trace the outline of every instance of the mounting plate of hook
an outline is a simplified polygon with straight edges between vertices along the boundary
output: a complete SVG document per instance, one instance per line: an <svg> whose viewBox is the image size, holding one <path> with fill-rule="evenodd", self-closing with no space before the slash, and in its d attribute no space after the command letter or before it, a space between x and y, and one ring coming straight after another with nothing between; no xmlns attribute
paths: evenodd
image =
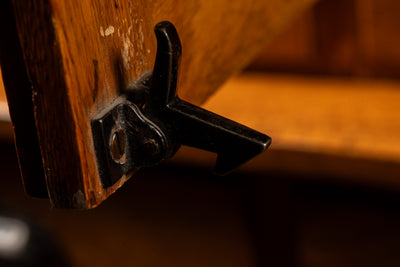
<svg viewBox="0 0 400 267"><path fill-rule="evenodd" d="M178 34L172 23L165 21L159 23L154 27L157 40L157 52L153 72L142 77L133 87L129 88L108 107L103 110L93 118L91 123L99 173L104 187L109 187L124 175L136 168L154 165L174 155L181 145L186 145L214 152L218 154L215 170L216 174L226 174L265 150L270 146L271 138L250 128L186 102L177 96L177 79L181 54L181 45Z"/></svg>

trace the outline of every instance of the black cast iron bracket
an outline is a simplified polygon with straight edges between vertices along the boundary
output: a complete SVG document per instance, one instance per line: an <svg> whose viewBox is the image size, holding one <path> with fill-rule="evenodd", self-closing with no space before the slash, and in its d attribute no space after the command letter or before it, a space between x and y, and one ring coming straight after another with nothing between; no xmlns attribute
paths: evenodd
<svg viewBox="0 0 400 267"><path fill-rule="evenodd" d="M181 53L181 45L178 34L172 23L166 21L156 24L155 31L157 42L157 52L153 72L145 75L107 108L98 114L92 121L92 130L99 171L103 186L108 187L112 185L125 174L137 168L154 165L174 155L181 145L185 145L210 151L218 154L215 170L216 174L226 174L247 161L266 150L270 144L271 140L268 136L182 100L177 95L177 78Z"/></svg>

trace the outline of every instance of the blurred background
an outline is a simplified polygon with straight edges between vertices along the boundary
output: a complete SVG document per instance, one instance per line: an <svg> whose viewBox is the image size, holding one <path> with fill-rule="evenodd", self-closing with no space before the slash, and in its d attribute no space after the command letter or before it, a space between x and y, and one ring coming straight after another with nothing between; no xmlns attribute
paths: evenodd
<svg viewBox="0 0 400 267"><path fill-rule="evenodd" d="M24 245L43 248L34 255L24 252L19 255L30 259L26 261L10 259L3 266L158 266L364 266L400 266L400 48L400 2L393 0L321 0L291 23L265 47L261 54L241 73L232 78L205 103L205 108L254 128L271 136L274 142L268 151L226 177L213 176L210 171L215 159L213 154L188 148L182 149L176 157L155 168L141 170L122 188L96 209L84 212L53 210L48 201L25 197L22 187L3 87L0 80L0 157L1 175L0 196L1 218L15 218L27 223L32 233ZM0 253L1 237L8 236L0 229Z"/></svg>

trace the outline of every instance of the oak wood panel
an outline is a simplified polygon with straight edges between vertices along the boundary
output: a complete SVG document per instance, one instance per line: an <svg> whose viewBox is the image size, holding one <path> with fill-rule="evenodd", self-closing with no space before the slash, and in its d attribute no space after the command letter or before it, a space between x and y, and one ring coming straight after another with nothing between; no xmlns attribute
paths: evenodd
<svg viewBox="0 0 400 267"><path fill-rule="evenodd" d="M14 0L15 14L27 68L32 85L33 99L39 141L50 199L55 207L86 209L95 207L124 183L127 177L123 177L116 185L106 190L102 188L98 176L90 126L90 119L113 100L125 87L152 69L156 49L153 28L159 21L168 20L174 23L182 39L183 53L179 83L179 93L183 98L196 103L201 103L230 75L244 66L266 41L276 34L282 26L290 21L292 17L314 2L310 0L285 1L281 0L265 1L229 1L225 0L213 1L208 0L198 1L102 1L87 0L61 1L56 0L38 1Z"/></svg>

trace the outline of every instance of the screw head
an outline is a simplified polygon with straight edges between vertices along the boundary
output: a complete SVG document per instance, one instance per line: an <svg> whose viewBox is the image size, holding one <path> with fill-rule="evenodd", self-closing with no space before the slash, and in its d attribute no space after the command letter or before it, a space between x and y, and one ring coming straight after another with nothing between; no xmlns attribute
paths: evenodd
<svg viewBox="0 0 400 267"><path fill-rule="evenodd" d="M152 158L158 155L160 151L159 145L157 141L153 139L148 139L146 138L143 143L143 148L144 152L148 157Z"/></svg>
<svg viewBox="0 0 400 267"><path fill-rule="evenodd" d="M123 128L119 128L115 130L114 130L111 136L109 145L110 147L110 153L112 158L116 163L123 164L126 162L126 153L127 137L125 132Z"/></svg>

